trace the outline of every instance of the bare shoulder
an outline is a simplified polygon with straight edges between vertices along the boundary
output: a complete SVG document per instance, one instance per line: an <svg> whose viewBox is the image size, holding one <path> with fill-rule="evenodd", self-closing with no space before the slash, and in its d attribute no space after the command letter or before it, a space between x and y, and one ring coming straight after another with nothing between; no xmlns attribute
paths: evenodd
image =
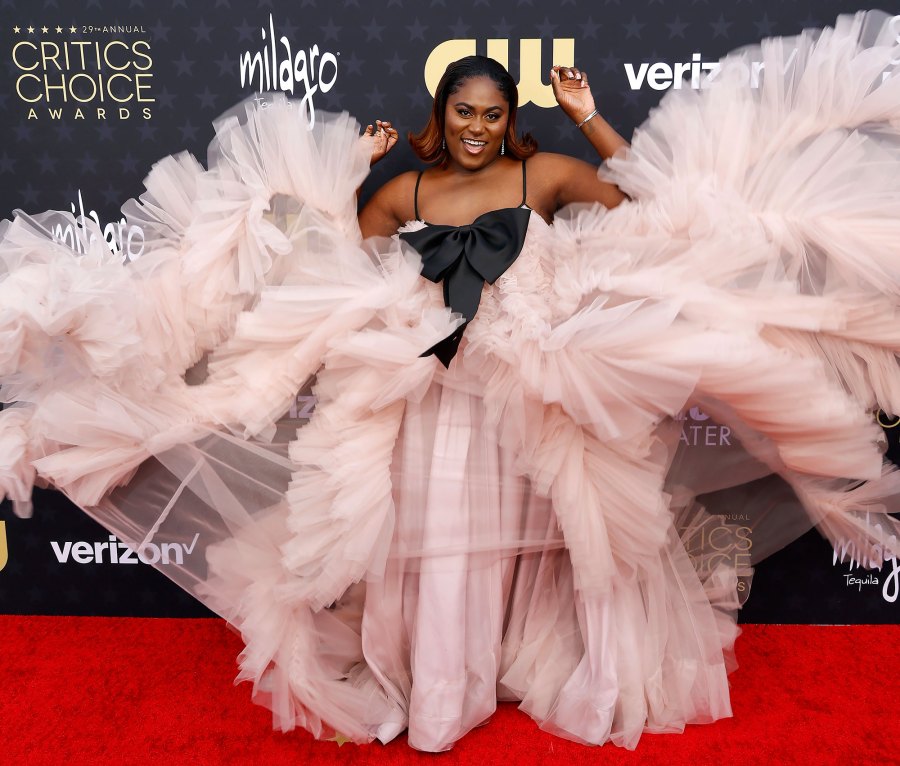
<svg viewBox="0 0 900 766"><path fill-rule="evenodd" d="M396 176L381 186L373 195L372 200L378 199L381 205L389 203L392 208L401 207L406 197L409 197L409 204L412 205L413 196L416 179L419 174L415 171L407 171Z"/></svg>
<svg viewBox="0 0 900 766"><path fill-rule="evenodd" d="M596 172L596 168L588 163L582 160L562 154L550 152L538 152L527 160L528 169L543 174L553 177L563 177L574 171L585 171Z"/></svg>
<svg viewBox="0 0 900 766"><path fill-rule="evenodd" d="M359 220L363 236L367 237L376 235L387 236L391 235L404 223L414 218L414 191L416 179L419 174L415 171L410 171L399 174L384 184L374 193L360 213Z"/></svg>
<svg viewBox="0 0 900 766"><path fill-rule="evenodd" d="M545 196L549 207L554 214L560 207L573 202L599 202L608 207L616 207L625 197L616 187L599 179L596 165L566 155L549 152L539 152L528 160L529 182L529 189L532 189L532 177L535 190Z"/></svg>

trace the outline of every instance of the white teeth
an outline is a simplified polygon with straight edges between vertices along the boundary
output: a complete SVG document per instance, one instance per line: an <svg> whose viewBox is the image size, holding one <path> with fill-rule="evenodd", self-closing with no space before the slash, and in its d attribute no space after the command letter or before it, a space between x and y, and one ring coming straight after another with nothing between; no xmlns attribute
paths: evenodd
<svg viewBox="0 0 900 766"><path fill-rule="evenodd" d="M487 141L480 141L469 139L462 139L463 142L466 143L476 146L481 146L486 145Z"/></svg>

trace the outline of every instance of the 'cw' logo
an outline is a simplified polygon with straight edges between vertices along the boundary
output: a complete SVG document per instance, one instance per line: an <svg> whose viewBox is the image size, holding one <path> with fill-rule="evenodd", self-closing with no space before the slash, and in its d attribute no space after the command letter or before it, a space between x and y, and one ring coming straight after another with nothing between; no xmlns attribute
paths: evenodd
<svg viewBox="0 0 900 766"><path fill-rule="evenodd" d="M552 107L556 105L550 85L542 83L541 39L520 39L520 79L518 85L519 107L530 102L540 107ZM459 59L476 53L476 39L452 39L441 43L428 55L424 73L426 85L430 94L434 95L437 85L448 64ZM553 39L552 65L574 66L574 38ZM487 42L487 55L509 69L509 40L490 38Z"/></svg>
<svg viewBox="0 0 900 766"><path fill-rule="evenodd" d="M6 566L8 559L8 549L6 532L5 521L0 521L0 571Z"/></svg>

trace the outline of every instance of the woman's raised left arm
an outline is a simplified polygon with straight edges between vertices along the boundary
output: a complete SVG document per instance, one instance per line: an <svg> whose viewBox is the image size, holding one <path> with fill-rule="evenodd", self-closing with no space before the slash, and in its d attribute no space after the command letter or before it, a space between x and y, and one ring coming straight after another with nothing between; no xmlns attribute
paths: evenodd
<svg viewBox="0 0 900 766"><path fill-rule="evenodd" d="M596 107L589 83L587 73L575 67L567 67L553 66L550 75L554 96L566 115L574 122L598 153L602 160L606 160L613 156L618 150L629 146L628 142L605 120Z"/></svg>

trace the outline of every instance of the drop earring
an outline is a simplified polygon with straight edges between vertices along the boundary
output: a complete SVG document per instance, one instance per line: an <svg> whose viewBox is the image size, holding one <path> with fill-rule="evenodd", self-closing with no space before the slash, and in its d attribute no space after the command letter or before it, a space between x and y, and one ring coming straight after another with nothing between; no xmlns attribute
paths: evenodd
<svg viewBox="0 0 900 766"><path fill-rule="evenodd" d="M501 147L500 154L502 157L505 153L505 137L504 137L501 143Z"/></svg>
<svg viewBox="0 0 900 766"><path fill-rule="evenodd" d="M442 151L446 151L446 142L444 138L442 138Z"/></svg>

